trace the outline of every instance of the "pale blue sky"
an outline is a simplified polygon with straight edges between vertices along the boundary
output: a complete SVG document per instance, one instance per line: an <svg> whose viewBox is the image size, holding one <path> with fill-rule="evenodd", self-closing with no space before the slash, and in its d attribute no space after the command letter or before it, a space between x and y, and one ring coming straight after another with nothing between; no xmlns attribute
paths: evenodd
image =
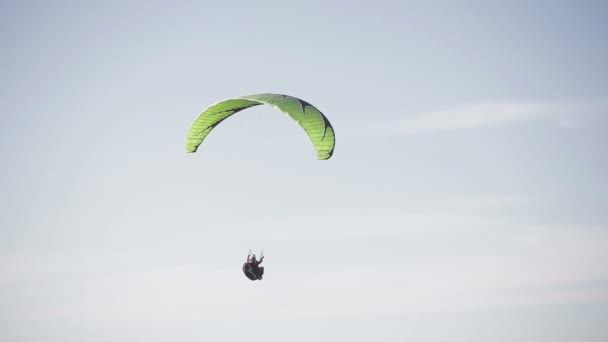
<svg viewBox="0 0 608 342"><path fill-rule="evenodd" d="M552 341L605 341L608 337L608 175L607 98L608 86L607 5L600 1L432 1L332 1L246 1L222 2L132 1L78 2L0 2L0 101L2 108L0 139L0 341L240 341L244 338L268 341ZM288 117L268 107L251 108L221 123L196 154L185 154L185 136L191 122L208 105L230 97L263 92L283 93L299 97L322 109L336 129L337 144L333 159L319 162L307 137ZM263 282L249 282L239 270L249 248L265 250L267 272Z"/></svg>

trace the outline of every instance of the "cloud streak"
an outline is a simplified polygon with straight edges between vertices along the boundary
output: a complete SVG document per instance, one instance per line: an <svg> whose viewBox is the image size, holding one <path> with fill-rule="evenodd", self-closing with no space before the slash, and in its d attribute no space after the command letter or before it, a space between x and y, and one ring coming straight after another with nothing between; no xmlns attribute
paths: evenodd
<svg viewBox="0 0 608 342"><path fill-rule="evenodd" d="M402 135L421 134L425 133L476 129L484 127L520 124L524 123L546 121L564 127L576 126L581 123L582 118L588 119L592 114L603 113L605 107L597 104L571 103L529 102L488 102L452 107L414 114L399 120L391 122L388 126L378 127L374 131L368 128L360 130L365 134Z"/></svg>

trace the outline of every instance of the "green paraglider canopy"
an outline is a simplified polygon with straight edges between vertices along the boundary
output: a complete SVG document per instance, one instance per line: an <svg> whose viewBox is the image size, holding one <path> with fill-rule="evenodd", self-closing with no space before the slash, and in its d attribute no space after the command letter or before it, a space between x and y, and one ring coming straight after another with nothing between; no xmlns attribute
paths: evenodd
<svg viewBox="0 0 608 342"><path fill-rule="evenodd" d="M225 100L212 105L203 111L192 124L187 136L187 152L192 153L196 151L213 128L230 116L244 109L263 104L271 106L287 114L303 128L312 142L317 154L318 159L323 160L329 159L333 153L335 145L335 137L332 125L322 112L308 102L291 96L279 94L264 93L239 97Z"/></svg>

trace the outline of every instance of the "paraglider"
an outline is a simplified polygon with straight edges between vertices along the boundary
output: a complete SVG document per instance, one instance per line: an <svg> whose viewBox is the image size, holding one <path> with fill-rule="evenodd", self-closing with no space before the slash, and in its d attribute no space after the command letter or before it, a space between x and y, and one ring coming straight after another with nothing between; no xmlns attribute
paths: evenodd
<svg viewBox="0 0 608 342"><path fill-rule="evenodd" d="M242 269L246 277L253 281L258 280L263 280L264 268L259 266L263 261L265 259L262 251L260 255L260 260L256 260L256 255L251 253L250 249L247 259L246 263L243 264Z"/></svg>
<svg viewBox="0 0 608 342"><path fill-rule="evenodd" d="M212 105L203 111L193 122L188 132L186 149L188 153L195 153L203 141L214 128L231 115L248 108L259 105L269 105L287 114L301 126L309 137L316 151L318 160L327 160L333 155L335 144L335 137L333 127L325 115L310 103L295 97L279 94L264 93L237 97L221 101Z"/></svg>
<svg viewBox="0 0 608 342"><path fill-rule="evenodd" d="M301 99L288 95L268 93L262 93L226 99L211 105L202 112L192 123L188 131L186 143L186 152L195 153L212 130L230 116L248 108L260 105L268 105L286 114L299 124L311 141L319 160L326 160L331 158L334 152L335 144L335 135L333 126L325 115L313 105ZM263 279L264 268L259 265L265 260L262 252L259 260L250 252L241 270L247 278L253 281Z"/></svg>

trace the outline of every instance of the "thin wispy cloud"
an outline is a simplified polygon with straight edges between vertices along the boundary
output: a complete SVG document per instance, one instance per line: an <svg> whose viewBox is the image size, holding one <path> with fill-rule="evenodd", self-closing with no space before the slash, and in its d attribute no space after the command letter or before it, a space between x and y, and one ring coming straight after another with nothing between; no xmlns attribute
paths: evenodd
<svg viewBox="0 0 608 342"><path fill-rule="evenodd" d="M564 127L576 126L585 118L589 118L592 114L602 112L602 107L595 104L563 103L533 102L487 102L440 109L410 115L402 119L392 122L383 129L373 130L371 132L393 135L402 135L459 130L467 130L493 126L510 125L546 121ZM367 134L371 131L366 130Z"/></svg>
<svg viewBox="0 0 608 342"><path fill-rule="evenodd" d="M326 215L305 215L295 220L291 217L283 219L277 217L259 222L249 222L238 229L242 235L251 238L262 238L269 241L320 240L327 240L349 238L409 238L427 235L430 231L443 234L450 234L455 230L470 233L479 230L487 230L487 227L501 227L509 224L505 219L514 208L526 208L534 203L533 198L523 198L502 196L448 196L444 197L432 196L430 197L418 197L415 202L408 202L405 206L409 209L369 209L336 211Z"/></svg>

